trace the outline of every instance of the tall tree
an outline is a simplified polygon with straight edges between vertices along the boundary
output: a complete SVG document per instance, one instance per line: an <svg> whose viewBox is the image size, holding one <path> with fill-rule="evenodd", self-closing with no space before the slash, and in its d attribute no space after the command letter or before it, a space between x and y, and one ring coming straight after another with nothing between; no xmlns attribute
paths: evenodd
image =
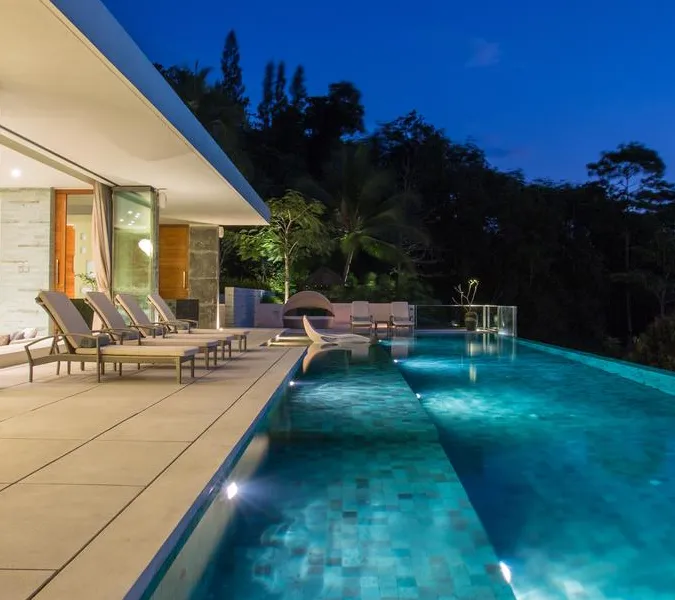
<svg viewBox="0 0 675 600"><path fill-rule="evenodd" d="M258 117L264 129L271 126L275 97L275 66L273 61L269 61L266 66L263 82L262 99L258 106Z"/></svg>
<svg viewBox="0 0 675 600"><path fill-rule="evenodd" d="M257 259L261 257L273 263L283 265L284 293L285 302L289 299L294 264L299 259L310 254L319 255L326 253L330 247L326 243L327 234L325 226L321 219L325 209L323 203L313 200L308 200L297 191L289 190L283 197L269 199L268 204L271 214L269 226L257 229L241 231L238 238L240 256L244 259Z"/></svg>
<svg viewBox="0 0 675 600"><path fill-rule="evenodd" d="M221 57L222 87L223 93L226 99L230 104L242 107L244 110L248 107L249 101L245 94L245 89L240 62L240 53L235 31L231 30L227 35Z"/></svg>
<svg viewBox="0 0 675 600"><path fill-rule="evenodd" d="M407 198L396 190L395 176L392 172L377 168L372 161L370 144L346 144L337 152L326 170L326 186L334 211L340 248L344 256L343 281L347 283L354 259L362 252L372 257L392 265L411 264L398 245L399 234L404 233L417 239L423 239L422 233L405 222L403 209Z"/></svg>
<svg viewBox="0 0 675 600"><path fill-rule="evenodd" d="M342 82L330 84L328 94L324 96L309 97L305 121L305 128L308 132L307 158L310 174L317 180L322 179L322 169L341 142L349 140L365 132L364 119L365 111L361 99L361 93L351 82Z"/></svg>
<svg viewBox="0 0 675 600"><path fill-rule="evenodd" d="M614 279L624 284L624 296L627 334L629 339L634 338L632 294L629 282L633 268L632 250L635 243L634 236L635 226L640 219L635 217L640 213L663 209L666 204L672 201L672 187L664 181L665 164L657 152L637 142L632 142L625 144L620 144L616 150L602 152L599 161L587 164L589 176L597 180L602 185L609 197L619 203L624 214L623 235L623 270Z"/></svg>
<svg viewBox="0 0 675 600"><path fill-rule="evenodd" d="M305 80L305 73L303 65L299 65L296 69L293 75L290 86L290 98L291 106L300 112L304 112L307 106L308 96Z"/></svg>
<svg viewBox="0 0 675 600"><path fill-rule="evenodd" d="M286 90L287 82L285 72L285 63L281 60L278 65L274 85L274 90L273 113L277 115L281 114L286 108L288 105L288 100Z"/></svg>

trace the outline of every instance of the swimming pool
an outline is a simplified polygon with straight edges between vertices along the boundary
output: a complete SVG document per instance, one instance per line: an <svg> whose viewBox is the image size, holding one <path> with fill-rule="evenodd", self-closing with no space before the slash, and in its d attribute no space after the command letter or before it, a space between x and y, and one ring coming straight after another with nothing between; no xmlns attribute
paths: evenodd
<svg viewBox="0 0 675 600"><path fill-rule="evenodd" d="M658 600L675 598L675 480L674 465L675 397L656 388L672 389L673 376L617 363L605 363L610 372L579 362L597 359L552 348L533 348L510 338L478 334L396 340L349 354L339 350L317 354L276 405L236 468L254 474L241 483L232 503L226 481L181 551L144 598L329 600L348 599L490 600L515 597L530 600ZM227 528L214 527L216 512L227 513ZM506 584L500 562L509 567L513 588ZM194 555L203 553L207 568L195 567ZM644 377L653 387L632 381Z"/></svg>
<svg viewBox="0 0 675 600"><path fill-rule="evenodd" d="M500 559L510 565L516 596L531 599L598 599L647 600L675 598L675 397L659 390L555 354L494 337L475 336L464 338L420 338L398 367L439 429L441 443L459 476ZM657 374L667 381L671 375Z"/></svg>
<svg viewBox="0 0 675 600"><path fill-rule="evenodd" d="M195 578L193 554L210 545L208 526L187 539L203 538L176 558L158 585L146 598L326 600L348 599L387 600L406 598L425 600L486 599L514 599L510 588L505 582L494 551L438 439L437 430L391 360L388 349L379 345L350 354L339 350L315 356L306 375L299 377L262 428L267 457L252 478L238 486L237 510L219 544L210 557L207 568ZM226 503L221 493L212 510L222 511ZM208 508L202 518L215 523ZM192 577L195 584L182 585Z"/></svg>

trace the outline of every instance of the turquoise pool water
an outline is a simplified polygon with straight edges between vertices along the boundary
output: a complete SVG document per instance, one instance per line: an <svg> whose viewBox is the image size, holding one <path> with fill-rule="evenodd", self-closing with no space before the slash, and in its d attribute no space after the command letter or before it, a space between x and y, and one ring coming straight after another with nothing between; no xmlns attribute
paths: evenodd
<svg viewBox="0 0 675 600"><path fill-rule="evenodd" d="M203 576L190 594L191 599L300 600L337 599L401 600L513 599L484 530L438 440L438 432L382 344L351 355L338 350L315 357L306 375L300 377L267 422L268 458L251 480L241 484L237 498L237 516Z"/></svg>
<svg viewBox="0 0 675 600"><path fill-rule="evenodd" d="M234 519L188 593L175 594L172 583L195 574L194 560L180 555L172 566L174 576L160 593L144 597L201 600L332 600L353 599L376 600L479 600L512 599L527 600L662 600L675 598L675 397L620 376L500 336L458 335L399 340L350 353L338 350L316 355L259 430L268 454L252 478L240 486ZM507 584L499 563L509 566L513 588ZM195 529L196 548L203 546Z"/></svg>
<svg viewBox="0 0 675 600"><path fill-rule="evenodd" d="M648 600L675 599L675 397L658 390L534 348L515 346L508 340L480 336L418 339L397 364L412 389L421 396L420 402L439 429L442 444L470 498L500 559L510 566L517 597L531 599Z"/></svg>

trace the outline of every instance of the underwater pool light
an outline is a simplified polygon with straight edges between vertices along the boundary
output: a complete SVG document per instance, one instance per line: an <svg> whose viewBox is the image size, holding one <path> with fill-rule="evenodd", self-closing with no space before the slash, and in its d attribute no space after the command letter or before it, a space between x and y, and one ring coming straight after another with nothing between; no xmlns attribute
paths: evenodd
<svg viewBox="0 0 675 600"><path fill-rule="evenodd" d="M289 383L289 387L290 386L292 387L296 385L296 382L293 380L292 379Z"/></svg>
<svg viewBox="0 0 675 600"><path fill-rule="evenodd" d="M415 394L417 399L421 399L422 397L420 393L417 393Z"/></svg>
<svg viewBox="0 0 675 600"><path fill-rule="evenodd" d="M507 583L510 584L512 579L512 576L510 568L502 561L500 561L499 564L500 570L502 575Z"/></svg>
<svg viewBox="0 0 675 600"><path fill-rule="evenodd" d="M399 361L398 359L393 359L393 361L396 365Z"/></svg>
<svg viewBox="0 0 675 600"><path fill-rule="evenodd" d="M238 491L238 487L236 483L232 482L227 486L226 491L226 495L229 501L230 500L232 499L237 495Z"/></svg>

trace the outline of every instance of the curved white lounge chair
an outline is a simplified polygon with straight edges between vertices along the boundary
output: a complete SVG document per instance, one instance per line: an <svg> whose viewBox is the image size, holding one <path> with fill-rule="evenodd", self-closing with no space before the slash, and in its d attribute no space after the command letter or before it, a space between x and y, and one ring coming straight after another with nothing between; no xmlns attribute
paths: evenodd
<svg viewBox="0 0 675 600"><path fill-rule="evenodd" d="M371 344L373 343L371 339L365 336L354 334L332 334L322 333L313 328L307 317L303 315L303 325L306 333L312 342L320 344L334 344L339 346L344 345L346 346L354 344Z"/></svg>

